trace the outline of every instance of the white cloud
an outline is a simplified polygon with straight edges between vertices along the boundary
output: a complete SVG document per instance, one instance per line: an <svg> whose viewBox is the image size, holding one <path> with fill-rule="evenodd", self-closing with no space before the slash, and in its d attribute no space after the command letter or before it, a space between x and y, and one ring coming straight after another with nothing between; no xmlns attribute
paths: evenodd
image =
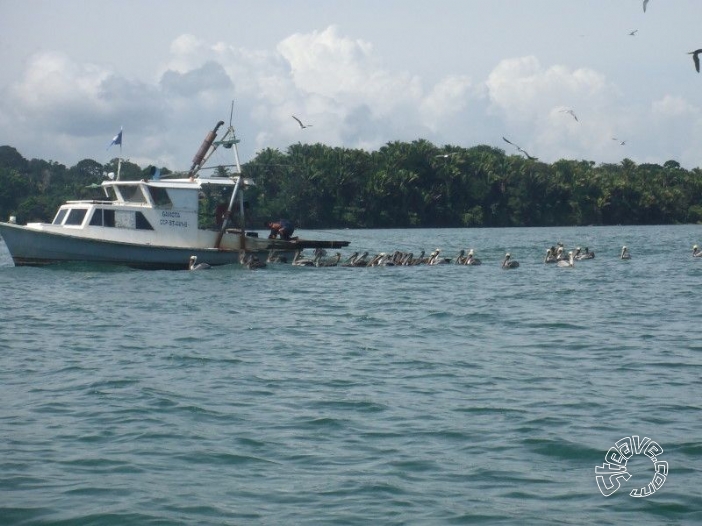
<svg viewBox="0 0 702 526"><path fill-rule="evenodd" d="M11 94L15 100L25 111L38 112L49 110L57 105L67 105L76 109L85 104L86 97L91 104L102 103L100 99L102 83L112 75L110 71L102 67L90 64L77 64L61 53L49 52L35 55L30 59L23 77L11 90Z"/></svg>
<svg viewBox="0 0 702 526"><path fill-rule="evenodd" d="M234 116L244 161L266 146L283 149L297 141L375 150L387 142L425 138L439 145L450 143L468 147L478 144L504 145L500 139L504 134L547 163L563 157L610 161L624 156L611 137L624 137L633 145L651 120L681 122L693 115L697 121L700 109L680 96L666 95L642 110L621 97L617 86L596 70L543 64L533 55L499 61L485 80L451 72L430 82L411 72L389 68L369 42L342 35L335 25L322 30L294 34L280 41L273 50L246 49L221 41L212 42L190 35L181 35L170 42L169 55L155 73L153 82L134 81L107 66L76 62L63 53L41 53L32 58L16 84L0 88L0 134L11 136L22 153L22 144L51 144L48 156L69 163L99 155L94 146L110 139L119 125L125 125L125 147L134 160L164 164L174 169L187 168L193 152L216 120L226 119L231 101L235 101ZM293 113L314 126L302 131L291 117ZM561 109L572 108L579 117L579 123ZM676 145L660 155L675 158Z"/></svg>
<svg viewBox="0 0 702 526"><path fill-rule="evenodd" d="M503 113L510 120L525 120L549 113L554 108L571 108L599 106L613 94L603 75L593 70L584 68L573 70L561 65L554 65L548 68L542 67L538 59L533 56L502 60L489 75L486 83L493 109Z"/></svg>
<svg viewBox="0 0 702 526"><path fill-rule="evenodd" d="M426 97L421 101L419 109L423 120L433 132L439 131L442 123L465 110L470 99L479 95L468 76L449 76L437 83Z"/></svg>
<svg viewBox="0 0 702 526"><path fill-rule="evenodd" d="M663 98L652 103L652 111L655 116L666 118L675 117L683 117L693 115L698 116L700 112L699 108L690 103L682 97L678 96L673 96L668 94Z"/></svg>

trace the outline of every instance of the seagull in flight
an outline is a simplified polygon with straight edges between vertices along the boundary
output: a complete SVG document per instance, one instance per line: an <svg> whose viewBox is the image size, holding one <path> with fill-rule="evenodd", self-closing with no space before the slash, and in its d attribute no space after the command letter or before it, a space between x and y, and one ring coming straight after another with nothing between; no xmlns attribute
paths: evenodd
<svg viewBox="0 0 702 526"><path fill-rule="evenodd" d="M635 36L638 31L638 29L636 29L630 32L629 33L630 36Z"/></svg>
<svg viewBox="0 0 702 526"><path fill-rule="evenodd" d="M696 70L699 74L700 70L700 63L699 54L702 53L702 49L698 49L695 51L687 53L693 55L693 59Z"/></svg>
<svg viewBox="0 0 702 526"><path fill-rule="evenodd" d="M646 12L646 8L649 1L650 0L643 0L643 11Z"/></svg>
<svg viewBox="0 0 702 526"><path fill-rule="evenodd" d="M518 151L522 153L530 160L537 160L539 159L530 155L530 154L520 147L503 136L503 140L509 144L515 147Z"/></svg>
<svg viewBox="0 0 702 526"><path fill-rule="evenodd" d="M558 110L563 113L567 113L571 115L575 120L579 122L578 118L572 109L561 109L563 110Z"/></svg>
<svg viewBox="0 0 702 526"><path fill-rule="evenodd" d="M303 124L301 120L295 116L293 114L292 117L295 121L297 121L301 129L303 129L313 126L310 124Z"/></svg>

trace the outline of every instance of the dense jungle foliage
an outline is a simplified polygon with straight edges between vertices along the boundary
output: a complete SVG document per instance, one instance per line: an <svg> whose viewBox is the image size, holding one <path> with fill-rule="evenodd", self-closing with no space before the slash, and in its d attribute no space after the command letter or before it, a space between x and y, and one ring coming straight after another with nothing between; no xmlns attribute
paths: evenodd
<svg viewBox="0 0 702 526"><path fill-rule="evenodd" d="M702 221L702 169L685 170L674 160L659 164L637 164L627 158L616 164L596 164L591 161L562 160L549 164L506 153L500 149L483 145L467 148L452 146L438 147L425 140L409 142L392 142L373 152L314 144L289 145L286 152L267 148L242 167L244 175L254 179L256 186L247 193L247 227L260 229L264 219L286 217L302 228L488 227L697 223ZM89 186L102 182L105 173L116 172L116 158L106 165L87 159L70 168L56 162L25 158L11 146L0 146L0 218L16 215L19 223L51 220L58 206L68 199L89 199L99 197L99 191ZM127 162L122 164L122 179L147 179L152 167L143 168ZM162 176L171 172L161 168Z"/></svg>

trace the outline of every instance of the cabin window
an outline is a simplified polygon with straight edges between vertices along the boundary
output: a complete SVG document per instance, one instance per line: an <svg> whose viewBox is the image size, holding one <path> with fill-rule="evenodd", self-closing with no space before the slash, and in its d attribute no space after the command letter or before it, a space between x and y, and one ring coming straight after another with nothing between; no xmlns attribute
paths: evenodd
<svg viewBox="0 0 702 526"><path fill-rule="evenodd" d="M146 201L142 192L138 185L125 185L118 188L125 202L145 203Z"/></svg>
<svg viewBox="0 0 702 526"><path fill-rule="evenodd" d="M115 221L114 210L108 209L97 208L94 213L89 224L93 226L115 227Z"/></svg>
<svg viewBox="0 0 702 526"><path fill-rule="evenodd" d="M81 225L86 215L87 211L86 209L71 209L65 222L65 225Z"/></svg>
<svg viewBox="0 0 702 526"><path fill-rule="evenodd" d="M89 224L92 226L102 226L103 222L102 217L102 209L97 208L99 209L95 209L92 216Z"/></svg>
<svg viewBox="0 0 702 526"><path fill-rule="evenodd" d="M103 209L103 226L108 227L115 227L115 211L112 209Z"/></svg>
<svg viewBox="0 0 702 526"><path fill-rule="evenodd" d="M144 215L140 212L136 212L136 229L145 230L153 230L153 228L149 222Z"/></svg>
<svg viewBox="0 0 702 526"><path fill-rule="evenodd" d="M60 209L57 214L53 222L54 225L60 225L66 215L67 211L66 209Z"/></svg>
<svg viewBox="0 0 702 526"><path fill-rule="evenodd" d="M148 187L155 205L160 208L172 208L173 204L169 196L167 191L163 188L157 187Z"/></svg>

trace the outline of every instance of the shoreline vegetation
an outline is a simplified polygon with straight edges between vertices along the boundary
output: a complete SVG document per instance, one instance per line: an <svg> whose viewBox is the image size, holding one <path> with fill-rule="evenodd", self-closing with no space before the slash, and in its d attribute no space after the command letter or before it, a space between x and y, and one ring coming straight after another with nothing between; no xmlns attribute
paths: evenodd
<svg viewBox="0 0 702 526"><path fill-rule="evenodd" d="M293 144L284 151L265 148L241 168L244 176L253 178L257 185L247 192L247 228L255 228L268 218L288 217L300 228L316 229L351 228L427 228L681 224L702 223L702 169L684 170L677 161L669 160L662 164L638 164L627 158L618 163L597 164L592 161L562 159L550 164L485 145L466 148L447 145L440 148L422 139L411 142L390 142L375 152L316 144ZM12 146L0 146L0 220L15 214L18 222L50 221L59 205L71 199L99 199L102 194L98 186L108 173L117 171L117 158L104 165L88 158L69 168L55 161L27 160ZM121 179L132 180L149 179L155 168L122 162ZM218 196L204 195L208 208ZM162 178L172 173L166 167L160 167ZM225 176L227 168L216 169Z"/></svg>

